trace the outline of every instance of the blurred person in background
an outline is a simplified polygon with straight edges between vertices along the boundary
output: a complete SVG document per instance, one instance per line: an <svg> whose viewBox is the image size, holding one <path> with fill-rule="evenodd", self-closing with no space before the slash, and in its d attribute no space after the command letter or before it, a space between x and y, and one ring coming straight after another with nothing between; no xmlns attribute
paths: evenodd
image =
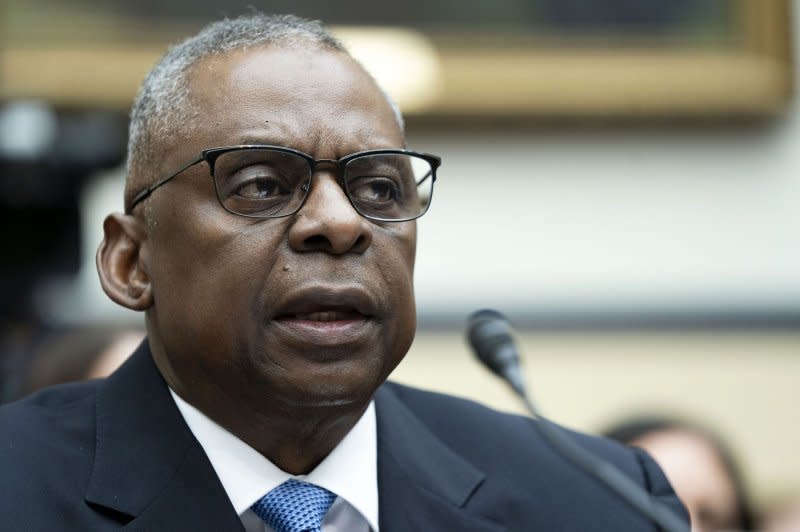
<svg viewBox="0 0 800 532"><path fill-rule="evenodd" d="M667 417L641 416L618 423L604 431L604 435L614 440L646 450L663 469L677 493L690 512L693 532L747 531L755 530L755 520L739 469L727 444L718 436L706 428L699 425Z"/></svg>
<svg viewBox="0 0 800 532"><path fill-rule="evenodd" d="M800 499L787 503L783 504L770 511L764 516L762 528L763 532L796 532L800 531Z"/></svg>
<svg viewBox="0 0 800 532"><path fill-rule="evenodd" d="M123 363L144 338L144 331L130 327L102 326L84 326L51 333L33 353L24 371L16 396L20 398L43 388L58 384L104 377L110 374Z"/></svg>

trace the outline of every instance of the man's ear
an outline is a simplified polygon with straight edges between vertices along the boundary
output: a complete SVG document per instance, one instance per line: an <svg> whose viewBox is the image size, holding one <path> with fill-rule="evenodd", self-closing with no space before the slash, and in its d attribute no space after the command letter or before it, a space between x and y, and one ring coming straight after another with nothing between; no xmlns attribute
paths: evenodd
<svg viewBox="0 0 800 532"><path fill-rule="evenodd" d="M96 262L101 284L106 294L115 302L130 309L140 311L148 309L153 303L152 288L143 255L146 234L141 220L133 216L115 213L107 216L104 222L104 238L97 251Z"/></svg>

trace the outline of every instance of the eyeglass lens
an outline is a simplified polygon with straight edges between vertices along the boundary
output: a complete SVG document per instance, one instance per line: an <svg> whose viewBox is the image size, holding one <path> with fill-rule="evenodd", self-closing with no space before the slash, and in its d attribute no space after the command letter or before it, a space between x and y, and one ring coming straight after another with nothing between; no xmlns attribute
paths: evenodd
<svg viewBox="0 0 800 532"><path fill-rule="evenodd" d="M308 160L297 154L264 148L252 148L224 152L215 160L214 175L218 196L224 207L233 213L254 217L276 217L292 214L300 208L308 191L312 169ZM368 218L379 220L399 220L415 218L426 212L431 199L433 182L431 164L424 158L408 154L367 154L351 159L346 163L342 176L346 193L356 210Z"/></svg>

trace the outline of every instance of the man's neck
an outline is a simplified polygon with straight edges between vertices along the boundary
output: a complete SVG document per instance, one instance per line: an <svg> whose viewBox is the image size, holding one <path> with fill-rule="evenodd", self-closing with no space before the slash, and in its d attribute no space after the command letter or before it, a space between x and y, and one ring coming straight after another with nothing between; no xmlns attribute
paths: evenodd
<svg viewBox="0 0 800 532"><path fill-rule="evenodd" d="M357 423L369 404L368 400L362 405L332 405L318 406L278 405L268 409L266 404L260 403L258 409L250 408L250 404L236 403L232 409L227 401L216 401L211 404L198 404L189 398L182 397L218 424L249 445L282 470L294 475L308 474L329 454Z"/></svg>

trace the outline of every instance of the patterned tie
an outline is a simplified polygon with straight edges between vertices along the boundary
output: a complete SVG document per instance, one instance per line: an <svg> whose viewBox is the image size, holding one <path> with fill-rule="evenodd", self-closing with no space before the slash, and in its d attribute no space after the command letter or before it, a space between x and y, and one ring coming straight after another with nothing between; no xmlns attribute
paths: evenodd
<svg viewBox="0 0 800 532"><path fill-rule="evenodd" d="M323 488L308 483L290 479L269 492L252 506L252 510L276 532L321 532L321 525L324 515L336 498L335 494Z"/></svg>

